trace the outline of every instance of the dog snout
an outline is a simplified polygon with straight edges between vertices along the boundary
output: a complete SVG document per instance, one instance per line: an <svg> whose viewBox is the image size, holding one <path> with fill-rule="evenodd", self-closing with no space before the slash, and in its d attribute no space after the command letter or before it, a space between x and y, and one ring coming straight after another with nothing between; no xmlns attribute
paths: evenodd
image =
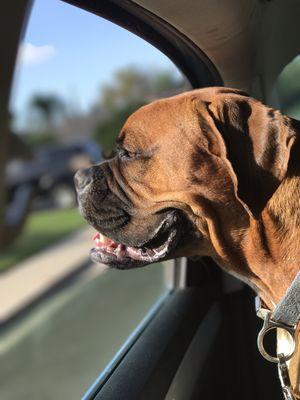
<svg viewBox="0 0 300 400"><path fill-rule="evenodd" d="M77 171L74 177L74 181L76 189L81 190L83 189L90 184L93 180L93 173L91 168L84 168L86 169L81 169Z"/></svg>

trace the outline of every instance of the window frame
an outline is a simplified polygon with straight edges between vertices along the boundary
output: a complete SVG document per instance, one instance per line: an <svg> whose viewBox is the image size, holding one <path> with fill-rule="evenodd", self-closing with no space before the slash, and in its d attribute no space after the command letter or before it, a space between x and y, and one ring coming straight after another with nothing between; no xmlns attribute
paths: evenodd
<svg viewBox="0 0 300 400"><path fill-rule="evenodd" d="M230 320L230 328L226 339L234 337L237 344L232 347L229 360L225 359L224 377L238 389L244 390L238 398L248 400L255 398L259 400L267 398L281 399L275 367L263 362L258 353L247 347L247 340L256 336L258 324L254 317L254 312L248 312L252 307L252 295L249 288L231 292L230 285L224 283L226 278L212 260L206 259L194 262L183 259L174 261L173 290L161 297L102 374L84 397L84 400L106 400L119 398L118 385L123 382L123 389L130 394L135 389L137 376L128 374L133 365L138 371L140 366L144 366L140 376L144 383L139 386L139 393L136 398L150 399L148 387L159 387L167 376L169 386L184 363L185 356L193 346L193 340L197 334L197 328L201 326L209 312L210 307L217 302L221 305L225 297L232 302L232 307L227 310ZM62 0L68 3L101 16L127 29L143 38L167 55L179 68L190 81L194 88L206 86L222 85L222 80L218 72L202 51L172 26L136 4L127 0L120 2L116 0ZM168 358L167 350L171 348L174 341L180 344L182 338L189 330L189 335L179 349L173 348L176 363L171 363L159 380L155 379ZM237 375L243 379L238 381L235 374L239 372L245 361L241 364L229 362L232 357L237 361L240 351L251 361L251 376ZM20 25L21 18L11 13L10 18L3 17L6 23L3 27ZM147 366L146 351L155 359ZM25 21L25 9L19 8ZM212 398L211 386L207 397ZM205 365L205 370L209 369L211 363ZM15 54L18 46L18 40L16 39ZM212 354L214 349L211 345L209 350ZM202 299L206 306L197 300ZM158 400L165 397L154 397ZM31 4L30 0L23 3ZM134 398L126 396L127 400ZM10 5L11 11L15 7ZM226 308L222 313L226 315ZM181 325L183 330L177 329ZM214 372L210 371L214 379ZM249 390L245 394L245 387ZM22 35L19 29L18 36ZM6 41L5 34L2 39ZM3 109L7 109L5 103Z"/></svg>
<svg viewBox="0 0 300 400"><path fill-rule="evenodd" d="M217 69L203 51L182 33L166 21L160 18L131 0L107 0L103 1L99 0L61 0L65 2L95 14L116 24L135 34L154 46L169 58L178 68L189 81L193 88L197 88L211 86L223 86L223 81Z"/></svg>

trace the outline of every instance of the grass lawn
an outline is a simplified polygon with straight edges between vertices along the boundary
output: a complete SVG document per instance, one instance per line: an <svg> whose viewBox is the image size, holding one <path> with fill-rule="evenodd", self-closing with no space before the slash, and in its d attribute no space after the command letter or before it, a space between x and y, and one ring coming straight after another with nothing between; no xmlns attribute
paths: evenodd
<svg viewBox="0 0 300 400"><path fill-rule="evenodd" d="M50 245L79 228L86 225L86 223L80 215L77 209L69 209L65 210L49 210L30 213L23 231L19 238L6 250L0 253L0 273L27 257L34 254Z"/></svg>

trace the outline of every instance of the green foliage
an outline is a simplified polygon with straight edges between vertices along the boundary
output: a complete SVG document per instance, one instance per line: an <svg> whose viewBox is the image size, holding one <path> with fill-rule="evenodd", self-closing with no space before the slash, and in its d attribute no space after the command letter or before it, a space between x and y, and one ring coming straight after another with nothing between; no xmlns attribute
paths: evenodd
<svg viewBox="0 0 300 400"><path fill-rule="evenodd" d="M102 149L103 155L107 158L111 157L116 138L128 116L134 112L138 108L144 104L142 101L141 102L131 103L126 104L122 107L118 108L113 108L107 117L100 122L95 129L95 133L94 137L100 144Z"/></svg>
<svg viewBox="0 0 300 400"><path fill-rule="evenodd" d="M172 74L168 71L161 71L154 76L152 80L152 84L153 90L155 93L159 93L173 90L181 87L185 84L184 83L183 79L179 79L177 78Z"/></svg>
<svg viewBox="0 0 300 400"><path fill-rule="evenodd" d="M117 108L121 108L131 103L137 103L146 98L150 91L151 83L149 77L143 72L135 68L129 67L116 72L113 83L105 85L102 89L101 104L109 110L114 110Z"/></svg>
<svg viewBox="0 0 300 400"><path fill-rule="evenodd" d="M132 67L128 67L117 72L112 83L107 85L102 88L102 95L100 101L100 106L106 110L106 117L100 121L96 127L94 134L95 139L100 143L105 157L111 156L115 140L128 116L141 106L155 99L166 96L170 93L172 94L176 91L181 91L188 88L187 82L176 76L171 71L143 71Z"/></svg>
<svg viewBox="0 0 300 400"><path fill-rule="evenodd" d="M47 94L37 94L32 97L29 106L29 111L31 112L31 116L35 119L39 128L43 130L48 130L60 119L65 116L66 107L63 100L59 97L55 95Z"/></svg>

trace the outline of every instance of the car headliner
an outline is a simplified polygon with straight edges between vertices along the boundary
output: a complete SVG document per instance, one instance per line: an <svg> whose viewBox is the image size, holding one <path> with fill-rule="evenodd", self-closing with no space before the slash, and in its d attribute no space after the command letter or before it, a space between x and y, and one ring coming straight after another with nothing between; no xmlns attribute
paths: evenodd
<svg viewBox="0 0 300 400"><path fill-rule="evenodd" d="M266 100L270 94L274 82L284 66L292 60L300 51L300 45L298 25L300 13L300 2L296 0L275 0L271 1L263 0L164 0L133 0L138 4L167 21L201 48L214 64L222 77L225 85L245 89L250 93Z"/></svg>

